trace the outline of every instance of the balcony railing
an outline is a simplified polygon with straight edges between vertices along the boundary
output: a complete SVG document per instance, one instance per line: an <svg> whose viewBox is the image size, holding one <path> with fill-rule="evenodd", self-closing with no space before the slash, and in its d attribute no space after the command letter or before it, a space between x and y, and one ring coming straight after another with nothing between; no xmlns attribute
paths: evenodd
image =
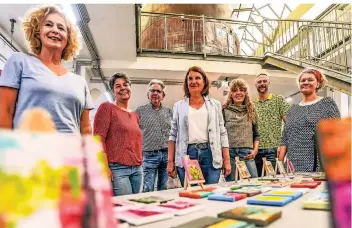
<svg viewBox="0 0 352 228"><path fill-rule="evenodd" d="M266 19L259 23L214 18L203 16L163 13L140 12L138 16L138 48L139 52L147 51L152 51L176 53L190 53L201 54L205 57L209 55L232 56L248 56L263 57L268 52L303 62L306 62L348 75L351 73L351 47L352 23L344 22L317 21L307 20L276 20Z"/></svg>

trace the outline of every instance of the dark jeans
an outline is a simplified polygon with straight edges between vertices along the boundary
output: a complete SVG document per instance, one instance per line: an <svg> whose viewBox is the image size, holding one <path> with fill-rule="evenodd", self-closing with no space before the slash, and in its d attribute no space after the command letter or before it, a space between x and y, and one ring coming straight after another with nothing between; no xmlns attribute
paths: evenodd
<svg viewBox="0 0 352 228"><path fill-rule="evenodd" d="M167 189L168 174L167 173L168 151L168 149L162 149L162 150L150 152L143 152L143 171L144 179L143 188L143 192L149 192L154 191L155 182L156 176L158 173L157 189L158 191Z"/></svg>
<svg viewBox="0 0 352 228"><path fill-rule="evenodd" d="M109 163L109 167L111 171L113 179L112 186L113 184L113 190L114 196L118 196L130 194L135 194L140 193L142 185L142 166L128 166L115 163Z"/></svg>
<svg viewBox="0 0 352 228"><path fill-rule="evenodd" d="M203 175L205 180L205 184L213 184L218 183L220 177L221 169L222 168L216 169L213 166L213 160L211 150L208 143L204 144L203 143L198 145L192 144L188 145L187 153L192 161L193 160L198 160ZM184 168L177 167L177 172L182 186L184 186L185 171Z"/></svg>
<svg viewBox="0 0 352 228"><path fill-rule="evenodd" d="M259 148L258 153L255 158L256 165L258 173L259 178L260 177L262 173L263 162L262 158L265 157L266 157L267 161L269 161L271 162L274 169L275 169L276 163L277 151L277 147L275 148L264 149L260 149Z"/></svg>
<svg viewBox="0 0 352 228"><path fill-rule="evenodd" d="M250 152L251 148L231 148L229 149L230 153L230 158L232 170L230 175L226 177L226 181L234 181L235 179L235 172L236 168L235 161L235 157L238 156L240 161L245 161L247 168L251 176L251 178L255 178L259 176L256 174L258 174L255 161L254 159L250 160L244 158L244 156L246 156L250 154Z"/></svg>

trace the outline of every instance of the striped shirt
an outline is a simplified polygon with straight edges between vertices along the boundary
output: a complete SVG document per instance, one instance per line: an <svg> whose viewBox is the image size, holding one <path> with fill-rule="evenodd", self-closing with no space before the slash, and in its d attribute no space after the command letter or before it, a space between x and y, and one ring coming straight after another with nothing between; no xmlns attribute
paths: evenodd
<svg viewBox="0 0 352 228"><path fill-rule="evenodd" d="M140 119L140 127L143 133L143 151L150 151L159 150L163 149L168 148L168 140L171 127L172 113L171 109L162 105L161 105L159 109L155 109L151 103L148 103L137 108L136 111Z"/></svg>
<svg viewBox="0 0 352 228"><path fill-rule="evenodd" d="M114 104L107 102L101 104L95 115L94 124L94 134L99 135L102 141L104 150L107 154L108 162L129 166L138 166L142 164L142 133L139 127L139 120L137 114L134 112L128 112L119 108Z"/></svg>

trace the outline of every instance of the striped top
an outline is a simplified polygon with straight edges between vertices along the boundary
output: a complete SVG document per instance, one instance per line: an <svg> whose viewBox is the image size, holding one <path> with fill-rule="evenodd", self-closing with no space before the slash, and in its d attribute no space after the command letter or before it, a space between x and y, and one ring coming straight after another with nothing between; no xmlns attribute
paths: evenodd
<svg viewBox="0 0 352 228"><path fill-rule="evenodd" d="M154 108L152 104L148 103L137 108L136 111L139 117L140 121L140 127L143 133L143 151L150 151L159 150L163 149L168 148L168 141L170 129L171 129L172 111L171 109L167 107L162 105L158 110Z"/></svg>
<svg viewBox="0 0 352 228"><path fill-rule="evenodd" d="M125 111L119 108L114 104L106 102L101 104L96 113L94 121L94 134L99 135L102 140L104 150L107 154L108 162L112 163L116 163L128 166L137 166L142 164L142 133L139 127L139 119L137 113Z"/></svg>

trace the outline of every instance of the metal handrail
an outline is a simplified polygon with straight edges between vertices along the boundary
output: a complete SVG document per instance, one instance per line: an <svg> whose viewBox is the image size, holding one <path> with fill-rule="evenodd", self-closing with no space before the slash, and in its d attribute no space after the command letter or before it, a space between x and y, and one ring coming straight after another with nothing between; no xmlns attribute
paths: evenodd
<svg viewBox="0 0 352 228"><path fill-rule="evenodd" d="M210 17L205 16L170 13L144 12L140 12L139 19L139 51L141 52L146 49L174 52L188 52L192 53L203 54L205 59L208 55L218 54L224 56L238 56L244 54L247 56L256 56L263 57L266 52L271 52L285 57L294 59L301 62L312 64L348 75L350 76L351 66L347 59L347 50L351 51L352 23L348 22L325 21L311 20L277 19L265 19L260 23ZM243 48L244 44L252 54L248 53ZM252 35L253 31L257 31L258 35ZM146 20L143 27L142 18ZM148 23L152 17L152 24ZM243 30L242 34L237 31Z"/></svg>

